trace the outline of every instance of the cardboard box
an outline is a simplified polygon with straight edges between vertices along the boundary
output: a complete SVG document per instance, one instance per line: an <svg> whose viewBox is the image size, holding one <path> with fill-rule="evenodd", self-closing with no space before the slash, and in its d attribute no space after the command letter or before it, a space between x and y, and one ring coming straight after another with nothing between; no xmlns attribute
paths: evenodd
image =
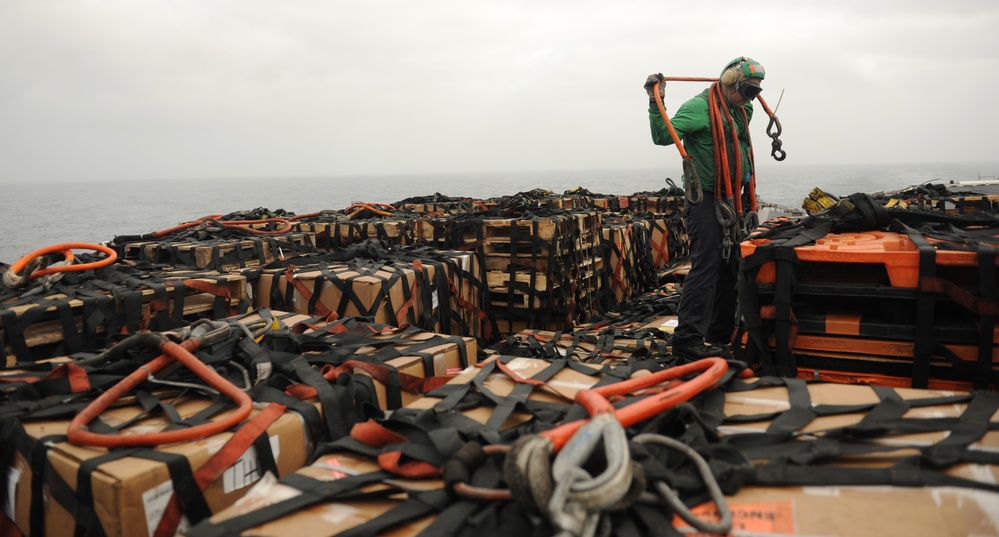
<svg viewBox="0 0 999 537"><path fill-rule="evenodd" d="M429 285L422 276L406 265L387 267L380 263L373 263L362 267L343 264L330 264L328 268L333 280L328 279L319 268L304 267L294 271L294 279L304 287L305 293L295 285L291 285L283 272L264 272L260 274L255 292L255 307L275 307L270 302L270 288L275 285L286 302L276 307L298 313L315 315L327 311L336 312L339 317L368 317L374 322L398 326L401 318L403 325L415 319L427 308L433 308L432 304L425 304L419 295L413 298L411 304L407 304L406 294L420 291L419 285ZM319 288L318 306L310 306L310 300ZM345 291L338 286L342 286L356 297L352 299L345 298ZM428 267L429 281L434 277L434 267Z"/></svg>
<svg viewBox="0 0 999 537"><path fill-rule="evenodd" d="M753 487L746 487L727 501L733 516L733 530L728 535L754 537L804 537L867 536L888 537L999 536L997 520L998 506L995 493L943 487L921 488L879 487L797 487L784 489ZM684 535L701 535L677 517L673 524ZM702 504L693 510L700 516L710 517L716 510L714 506Z"/></svg>
<svg viewBox="0 0 999 537"><path fill-rule="evenodd" d="M180 325L177 320L214 316L217 310L222 310L222 315L235 315L246 304L247 290L246 278L238 274L222 274L209 271L147 274L148 279L134 281L143 285L130 286L120 283L102 291L95 291L85 298L70 298L59 292L42 293L36 301L20 304L16 298L0 304L0 315L9 316L7 327L0 318L0 348L4 353L6 367L12 366L18 361L35 361L103 347L103 340L109 332L135 333L141 330L167 330ZM68 309L74 334L67 340L61 315L62 306ZM123 280L130 274L123 270L114 276ZM129 299L135 299L140 303L136 309L132 309ZM177 299L183 284L182 300Z"/></svg>
<svg viewBox="0 0 999 537"><path fill-rule="evenodd" d="M283 235L261 236L252 236L240 239L213 239L201 241L162 241L126 244L122 247L125 259L141 259L152 263L194 269L212 269L223 271L264 264L279 258L316 251L312 235L305 233L288 233Z"/></svg>
<svg viewBox="0 0 999 537"><path fill-rule="evenodd" d="M371 325L372 331L362 338L354 333L348 336L328 331L324 336L332 348L342 345L340 341L348 339L355 355L383 356L382 351L396 355L383 361L387 365L395 368L399 373L422 378L454 376L478 361L478 342L472 337L451 336L423 331L401 330L386 330L386 326ZM271 310L270 314L284 326L299 329L305 334L320 330L331 323L312 316ZM385 385L375 378L375 390L381 409L392 410L400 406L389 401ZM421 393L401 390L401 407L422 397ZM258 312L241 318L241 322L253 322L262 318ZM393 339L402 339L390 345L384 343ZM372 376L358 368L355 373Z"/></svg>
<svg viewBox="0 0 999 537"><path fill-rule="evenodd" d="M946 487L905 488L880 486L856 487L746 487L726 499L734 515L732 535L765 537L784 536L863 536L896 537L966 535L999 536L999 494ZM328 536L372 519L398 504L391 500L376 502L331 502L302 510L246 531L244 535L284 537L292 531L307 532L311 536ZM786 388L773 387L726 395L725 415L768 413L789 408ZM564 368L542 389L536 389L530 398L537 400L564 401L572 399L578 390L591 386L598 378ZM875 403L877 398L869 387L813 383L809 390L814 405ZM285 485L261 485L237 504L211 518L215 521L226 520L301 493ZM359 473L376 469L375 463L344 454L335 454L299 471L317 479L337 479L344 467ZM859 422L865 412L816 418L803 432L819 434L826 429ZM952 474L992 483L999 481L997 467L970 464L953 467ZM939 417L960 415L964 404L947 404L911 409L907 417ZM549 365L543 360L516 357L507 364L524 377L530 377ZM508 394L515 384L505 375L498 372L487 379L486 387L499 394ZM765 430L769 421L724 426L721 433L729 435ZM925 433L887 438L887 442L936 442L947 433ZM394 536L416 535L431 522L428 516L388 533ZM991 451L999 447L999 431L991 430L974 446ZM944 396L948 393L919 390L897 390L904 399ZM402 480L393 481L420 491L440 487L439 482ZM491 414L488 408L465 410L463 414L484 423ZM683 535L701 535L677 517L673 524ZM699 517L711 517L715 506L707 503L693 508ZM439 400L425 397L408 408L430 409ZM882 462L876 456L853 462L857 465L891 464L891 456ZM479 371L470 369L451 382L467 383ZM503 429L529 417L524 414L515 413Z"/></svg>
<svg viewBox="0 0 999 537"><path fill-rule="evenodd" d="M453 376L457 375L477 362L477 344L474 338L469 337L447 336L423 331L404 335L406 343L396 343L390 347L401 355L383 362L393 367L400 373L423 378ZM379 403L383 409L393 410L398 407L390 404L384 384L375 380L375 388ZM421 398L423 394L402 390L401 395L402 405L405 406ZM364 346L355 352L360 355L368 355L375 354L385 346ZM378 345L380 341L394 336L390 334L374 334L371 339L373 345ZM432 369L428 369L425 359L426 355L432 358ZM355 373L368 374L360 369Z"/></svg>
<svg viewBox="0 0 999 537"><path fill-rule="evenodd" d="M437 333L485 338L485 328L480 314L485 306L484 290L478 257L470 252L433 251L422 261L423 271L416 271L411 261L368 261L363 264L332 262L328 265L330 280L316 264L292 269L294 283L290 283L285 269L266 269L258 272L253 278L250 295L254 307L267 308L312 315L335 313L341 318L349 316L368 317L374 322L399 326L403 324L418 324L420 328ZM436 316L432 326L419 324L420 315ZM320 296L310 305L318 285ZM355 299L345 299L344 294L356 295ZM407 305L407 295L413 297Z"/></svg>
<svg viewBox="0 0 999 537"><path fill-rule="evenodd" d="M107 537L147 536L152 534L173 491L173 484L166 464L146 458L131 456L101 463L90 475L93 506ZM74 517L60 502L59 489L55 484L62 480L69 486L67 493L78 499L77 478L81 463L108 454L108 449L74 445L64 441L52 443L46 455L47 467L43 492L45 528L43 534L30 528L33 470L19 450L13 460L3 464L10 464L7 487L13 494L8 506L18 527L25 535L58 537L71 534L76 524ZM302 417L287 411L266 430L279 472L284 475L304 466L311 448ZM256 459L256 450L252 447L202 493L212 512L220 511L242 497L261 476ZM196 470L224 445L233 433L225 432L198 440L155 447L156 451L180 455L187 459L192 469ZM27 422L23 426L32 445L45 436L66 434L69 420ZM191 417L211 404L211 399L186 396L174 402L181 417ZM138 412L138 406L129 405L106 410L100 418L111 427L123 423ZM159 431L171 423L164 417L149 417L141 420L123 430L122 434ZM228 414L231 410L214 417L218 419ZM250 418L260 411L255 409Z"/></svg>
<svg viewBox="0 0 999 537"><path fill-rule="evenodd" d="M535 387L528 399L544 402L571 404L577 392L592 387L600 378L599 374L588 375L566 367L560 371L543 386ZM552 365L547 360L528 358L514 358L505 364L509 369L526 378L530 378ZM502 372L496 371L485 379L484 386L500 397L510 394L517 385L511 378ZM481 423L486 423L493 414L493 406L484 406L461 411L462 414ZM530 414L514 411L499 429L502 431L531 419ZM454 378L448 383L455 384L467 384L480 372L480 368L470 368ZM429 409L442 400L434 397L423 397L408 405L412 409ZM581 364L595 372L603 366ZM482 363L497 359L492 357Z"/></svg>
<svg viewBox="0 0 999 537"><path fill-rule="evenodd" d="M388 511L405 499L402 495L394 495L384 499L370 500L352 500L321 503L254 527L242 534L258 537L287 537L291 535L306 535L310 537L331 537L345 530L362 524ZM262 481L232 506L211 517L210 521L216 523L234 518L300 495L302 491L279 481L269 479ZM323 456L313 465L300 469L296 473L321 481L334 481L350 475L374 471L379 468L375 462L346 454ZM380 534L391 537L415 535L427 527L433 520L433 515L427 515L406 525ZM417 491L439 489L443 484L438 480L397 479L391 482L408 490ZM380 483L361 488L364 493L386 488Z"/></svg>
<svg viewBox="0 0 999 537"><path fill-rule="evenodd" d="M609 364L614 365L625 362L640 348L649 349L652 356L667 354L672 349L665 340L646 339L641 341L620 335L616 337L596 330L591 332L577 332L573 334L560 333L558 339L553 339L557 332L527 329L521 331L505 341L485 350L486 355L494 355L503 352L508 354L539 357L532 349L539 345L548 347L554 353L549 358L564 356L571 356L576 360L596 365ZM511 341L523 354L511 352L507 346Z"/></svg>

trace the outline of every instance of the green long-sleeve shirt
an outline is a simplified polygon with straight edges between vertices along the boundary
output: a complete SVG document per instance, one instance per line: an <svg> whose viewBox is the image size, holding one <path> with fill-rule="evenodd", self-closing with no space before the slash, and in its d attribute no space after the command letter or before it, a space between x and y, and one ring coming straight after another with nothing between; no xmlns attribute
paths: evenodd
<svg viewBox="0 0 999 537"><path fill-rule="evenodd" d="M708 89L683 103L671 119L672 124L686 151L691 157L702 188L714 191L715 168L714 149L711 131L708 101ZM753 172L750 143L747 121L743 121L742 114L730 108L735 122L742 151L743 184L748 183ZM673 141L655 103L650 103L649 112L652 139L656 145L672 145ZM726 137L730 165L734 174L734 153L730 137ZM746 112L747 120L751 120L753 111L752 103L748 102L743 105ZM689 179L684 177L685 182Z"/></svg>

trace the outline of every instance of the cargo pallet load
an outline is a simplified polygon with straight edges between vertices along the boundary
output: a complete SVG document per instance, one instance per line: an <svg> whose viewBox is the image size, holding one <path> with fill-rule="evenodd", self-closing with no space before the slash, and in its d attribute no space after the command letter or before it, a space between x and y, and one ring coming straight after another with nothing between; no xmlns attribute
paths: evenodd
<svg viewBox="0 0 999 537"><path fill-rule="evenodd" d="M0 445L0 535L288 535L616 535L999 535L999 402L997 372L996 219L978 202L923 213L913 207L936 207L930 198L883 202L857 195L803 220L766 222L744 245L740 292L744 323L734 361L715 357L690 363L672 355L670 342L682 289L681 263L688 250L676 190L611 197L578 189L560 195L540 190L487 201L436 196L301 215L263 209L194 221L175 233L227 232L203 263L225 270L187 270L160 259L123 259L109 266L26 280L0 296L0 338L8 357L0 378ZM222 248L259 232L299 233L310 247L226 258ZM141 236L114 241L119 249L146 240Z"/></svg>
<svg viewBox="0 0 999 537"><path fill-rule="evenodd" d="M909 387L966 390L999 387L999 341L997 295L999 233L994 226L995 219L978 213L960 215L884 209L868 196L854 195L845 202L803 221L770 223L742 243L740 297L747 328L741 336L749 361L781 375ZM829 211L846 211L833 220ZM876 218L883 223L864 222Z"/></svg>

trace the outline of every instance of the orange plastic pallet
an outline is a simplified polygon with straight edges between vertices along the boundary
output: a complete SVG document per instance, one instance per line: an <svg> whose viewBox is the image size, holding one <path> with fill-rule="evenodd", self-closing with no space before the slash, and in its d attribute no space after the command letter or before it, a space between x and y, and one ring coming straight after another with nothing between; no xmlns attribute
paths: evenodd
<svg viewBox="0 0 999 537"><path fill-rule="evenodd" d="M915 343L911 341L897 340L882 340L834 336L822 336L803 334L798 334L794 342L793 352L810 351L841 353L849 353L874 357L887 357L899 359L915 359ZM976 362L978 358L978 347L973 345L947 344L944 346L962 360L969 362ZM999 364L999 347L993 346L991 350L993 363ZM775 344L775 338L771 335L769 339L769 345L773 348ZM747 341L748 337L744 335L743 344Z"/></svg>
<svg viewBox="0 0 999 537"><path fill-rule="evenodd" d="M799 260L803 262L846 264L874 264L883 266L893 287L917 288L919 277L919 253L917 247L906 235L893 232L869 231L871 232L830 234L811 245L794 247ZM937 266L978 267L978 257L977 252L938 249L935 257ZM775 283L776 275L774 264L769 261L760 270L756 279L756 283ZM755 252L757 247L769 243L771 239L750 239L741 244L742 257L747 258ZM942 241L927 238L932 243Z"/></svg>
<svg viewBox="0 0 999 537"><path fill-rule="evenodd" d="M862 312L836 312L814 313L795 311L801 334L808 334L850 336L896 340L914 340L918 332L918 326L905 324L892 324L882 320L870 319ZM972 343L977 344L977 327L972 323L964 325L938 323L934 327L934 339L941 341ZM993 330L993 344L999 344L999 324Z"/></svg>
<svg viewBox="0 0 999 537"><path fill-rule="evenodd" d="M798 368L798 378L809 380L818 380L842 384L858 384L890 387L895 388L912 388L912 378L866 373L820 370L809 368ZM933 390L961 391L965 392L974 390L973 383L969 382L945 380L930 378L926 389Z"/></svg>

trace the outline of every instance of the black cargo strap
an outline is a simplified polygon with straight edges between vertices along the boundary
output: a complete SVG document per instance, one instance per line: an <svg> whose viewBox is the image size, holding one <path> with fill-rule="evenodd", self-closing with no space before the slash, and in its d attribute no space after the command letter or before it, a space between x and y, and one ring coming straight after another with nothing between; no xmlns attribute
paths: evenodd
<svg viewBox="0 0 999 537"><path fill-rule="evenodd" d="M916 229L896 220L892 222L892 228L907 235L919 251L919 287L917 291L917 326L915 356L913 370L913 388L924 388L928 386L930 362L933 354L943 354L960 373L962 377L973 382L976 389L982 389L995 382L999 375L993 368L992 355L997 306L996 297L996 248L999 238L992 229L976 230L961 230L952 226L944 228L926 225ZM941 291L964 307L981 304L977 311L979 323L978 360L974 366L963 362L952 353L934 340L936 293ZM966 299L967 293L954 284L937 279L936 249L975 251L978 257L979 299L972 302ZM945 242L929 243L928 236Z"/></svg>
<svg viewBox="0 0 999 537"><path fill-rule="evenodd" d="M976 372L974 376L976 389L983 389L987 387L985 379L992 375L994 380L996 373L993 368L992 350L995 343L994 336L999 315L982 311L979 315L979 338L978 343L979 351ZM996 249L980 242L978 250L979 283L982 301L994 303L999 303L999 292L997 292L996 257ZM994 385L999 386L999 382L993 381Z"/></svg>
<svg viewBox="0 0 999 537"><path fill-rule="evenodd" d="M315 388L320 404L326 434L322 438L337 438L349 435L350 429L359 419L353 399L352 387L345 383L331 384L317 371L311 367L302 355L287 353L273 353L274 362L276 370L301 383Z"/></svg>
<svg viewBox="0 0 999 537"><path fill-rule="evenodd" d="M796 365L789 349L791 307L794 289L798 277L799 263L794 247L824 236L827 231L820 230L811 235L801 234L798 238L785 241L776 241L757 246L753 254L741 259L738 282L739 310L743 317L749 338L747 345L747 356L751 365L758 362L762 367L762 374L777 374L783 376L797 376ZM768 262L774 263L776 275L774 304L776 317L774 329L776 341L776 360L771 359L769 343L766 330L761 319L761 309L755 280L761 268Z"/></svg>
<svg viewBox="0 0 999 537"><path fill-rule="evenodd" d="M944 474L937 470L962 462L999 465L999 454L968 447L990 431L999 430L999 425L989 422L999 409L999 394L982 392L953 396L934 396L905 400L891 388L871 387L878 401L870 403L814 405L806 381L770 377L747 382L731 377L723 387L731 393L748 393L760 386L786 386L789 410L747 416L724 416L726 399L722 391L706 392L641 426L646 430L670 430L709 459L711 468L729 494L746 485L773 486L835 485L954 486L999 492L999 486ZM413 494L382 515L347 532L352 537L372 535L431 513L439 513L424 535L499 535L518 527L517 533L544 531L548 523L529 518L515 502L480 502L444 496L440 490ZM672 513L659 507L636 504L619 513L610 513L612 534L629 537L657 531L671 532ZM649 479L668 479L688 504L700 503L703 484L684 466L666 459L638 457ZM426 448L446 458L446 442L435 427L444 424L440 412L403 409L397 424L406 436L425 442ZM283 505L216 524L238 532L299 510L313 501L302 499L303 504ZM918 456L901 458L892 468L857 468L834 464L835 458L908 452L916 448ZM968 403L960 417L936 418L904 418L911 408ZM882 436L922 432L950 432L944 439L929 445L876 442ZM867 412L865 418L853 425L818 431L809 428L818 417ZM503 483L492 458L472 475L471 485L502 488ZM767 420L773 421L763 432L719 435L716 429L721 425L747 424ZM355 499L356 488L369 481L346 483L348 477L327 499ZM222 533L194 533L210 526L206 522L189 535L216 535ZM754 466L748 460L764 461ZM304 483L310 479L297 476Z"/></svg>
<svg viewBox="0 0 999 537"><path fill-rule="evenodd" d="M168 277L151 273L147 270L123 265L113 265L99 269L66 276L41 296L32 287L0 306L0 322L4 328L0 341L0 346L10 346L18 362L29 362L104 347L104 342L98 339L98 330L102 329L107 336L120 333L136 333L140 328L158 331L170 330L186 325L184 315L186 286L182 282L185 277L211 279L220 287L225 286L225 279L205 272L178 273ZM55 346L29 346L26 332L37 323L44 322L50 309L55 311L55 320L62 328L62 340ZM213 314L216 318L225 317L230 311L229 298L216 293ZM143 296L143 290L152 290L153 300L147 304ZM245 310L249 303L244 301L237 306L237 310ZM73 300L81 301L79 306L70 305ZM8 295L0 289L0 298Z"/></svg>
<svg viewBox="0 0 999 537"><path fill-rule="evenodd" d="M211 269L224 273L232 264L244 269L249 265L248 261L257 261L253 264L264 264L270 259L286 256L315 253L316 249L310 234L293 233L283 236L262 236L240 232L236 234L226 234L195 237L167 236L154 243L147 243L140 246L155 263L160 263L173 267L185 267L195 269ZM206 263L201 263L197 257L197 252L206 248L211 250L211 256Z"/></svg>
<svg viewBox="0 0 999 537"><path fill-rule="evenodd" d="M377 471L369 473L345 477L332 481L321 481L298 474L291 474L282 478L279 482L300 490L301 494L269 505L245 514L228 519L215 522L206 520L184 532L189 537L229 537L270 521L326 501L346 501L368 497L383 497L398 490L392 489L368 495L358 493L357 489L361 486L382 481L391 477L385 472Z"/></svg>
<svg viewBox="0 0 999 537"><path fill-rule="evenodd" d="M417 517L436 512L437 516L420 535L457 535L462 528L469 525L477 525L480 511L484 509L490 509L490 505L470 500L456 499L452 497L443 489L422 492L368 522L341 533L339 537L372 537L381 531L412 520ZM501 474L493 467L491 472L479 471L473 475L472 485L487 488L496 488L500 483ZM500 527L490 527L490 531L500 530Z"/></svg>
<svg viewBox="0 0 999 537"><path fill-rule="evenodd" d="M802 381L787 379L791 409L777 416L766 432L733 435L721 438L723 443L737 448L747 459L769 461L753 468L747 484L767 486L787 485L791 486L832 484L913 486L950 485L999 491L999 486L951 477L914 466L915 459L923 461L922 466L939 468L972 460L990 464L999 463L999 455L967 448L992 428L989 420L999 408L999 395L987 392L977 392L971 395L904 400L889 388L875 388L881 402L871 405L812 406ZM868 468L820 467L813 464L839 456L895 452L915 448L922 454L917 457L901 459L892 469L882 470ZM868 415L857 424L824 431L822 436L808 441L800 436L800 431L818 415L831 415L854 412L870 408ZM938 432L949 431L949 435L939 442L927 446L913 445L879 444L869 440L874 436L892 433ZM905 418L901 416L910 408L962 402L970 398L969 406L960 418ZM733 416L736 422L744 423L754 418ZM758 419L771 419L769 415L760 415Z"/></svg>
<svg viewBox="0 0 999 537"><path fill-rule="evenodd" d="M71 489L52 467L48 459L48 452L53 444L66 441L66 435L51 435L39 438L32 446L30 438L26 438L31 453L25 456L31 469L32 474L31 489L31 505L29 517L29 526L32 534L45 534L45 484L49 485L49 494L54 497L60 494L71 493ZM23 439L16 443L21 447L26 443ZM22 426L20 432L27 436Z"/></svg>
<svg viewBox="0 0 999 537"><path fill-rule="evenodd" d="M327 430L319 409L313 404L302 401L287 394L281 389L265 384L259 384L248 392L255 402L266 403L274 402L286 406L289 411L293 411L301 417L305 424L309 442L315 443L329 437L331 433Z"/></svg>
<svg viewBox="0 0 999 537"><path fill-rule="evenodd" d="M416 242L416 233L413 227L415 216L394 215L386 218L372 218L333 223L332 228L328 230L331 236L329 242L333 244L334 249L348 246L371 239L376 239L395 245L411 244ZM392 224L390 232L386 224Z"/></svg>

